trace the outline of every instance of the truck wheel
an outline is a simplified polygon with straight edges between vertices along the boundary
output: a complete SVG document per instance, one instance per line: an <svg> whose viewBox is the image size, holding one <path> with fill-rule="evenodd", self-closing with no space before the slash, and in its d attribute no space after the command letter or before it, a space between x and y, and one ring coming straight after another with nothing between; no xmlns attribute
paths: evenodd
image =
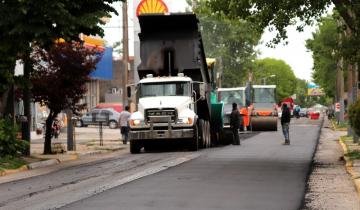
<svg viewBox="0 0 360 210"><path fill-rule="evenodd" d="M203 119L199 119L198 132L200 137L200 141L199 145L204 148L205 146L206 148L206 124L204 120Z"/></svg>
<svg viewBox="0 0 360 210"><path fill-rule="evenodd" d="M205 148L209 148L211 144L211 136L210 129L210 125L209 121L205 121L206 132L205 134L206 138L205 143Z"/></svg>
<svg viewBox="0 0 360 210"><path fill-rule="evenodd" d="M130 141L130 151L132 154L136 154L140 153L141 147L139 143L135 141Z"/></svg>
<svg viewBox="0 0 360 210"><path fill-rule="evenodd" d="M192 139L191 138L190 143L189 150L192 151L197 151L199 148L199 130L197 125L195 125L194 128L194 135Z"/></svg>
<svg viewBox="0 0 360 210"><path fill-rule="evenodd" d="M226 145L226 138L224 129L221 129L218 134L218 144L221 145Z"/></svg>

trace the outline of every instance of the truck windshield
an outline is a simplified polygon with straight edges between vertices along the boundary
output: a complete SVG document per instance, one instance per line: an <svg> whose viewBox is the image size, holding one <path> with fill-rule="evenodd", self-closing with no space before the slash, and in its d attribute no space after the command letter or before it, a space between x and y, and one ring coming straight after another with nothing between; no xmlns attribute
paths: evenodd
<svg viewBox="0 0 360 210"><path fill-rule="evenodd" d="M224 102L225 105L235 103L240 104L244 106L244 95L243 91L237 90L233 90L235 91L223 91L219 92L219 99Z"/></svg>
<svg viewBox="0 0 360 210"><path fill-rule="evenodd" d="M190 96L190 83L188 82L170 82L166 83L145 83L141 84L140 89L140 97L145 97L166 96Z"/></svg>
<svg viewBox="0 0 360 210"><path fill-rule="evenodd" d="M254 103L275 103L275 89L271 88L254 88Z"/></svg>

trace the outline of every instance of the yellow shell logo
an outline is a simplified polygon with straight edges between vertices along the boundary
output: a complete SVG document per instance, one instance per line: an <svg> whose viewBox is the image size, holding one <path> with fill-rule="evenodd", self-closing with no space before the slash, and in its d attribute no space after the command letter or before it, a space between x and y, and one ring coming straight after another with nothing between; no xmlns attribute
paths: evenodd
<svg viewBox="0 0 360 210"><path fill-rule="evenodd" d="M152 14L167 13L168 11L168 9L165 3L161 0L142 0L138 6L137 9L136 13L138 17L141 14L145 14L154 13Z"/></svg>

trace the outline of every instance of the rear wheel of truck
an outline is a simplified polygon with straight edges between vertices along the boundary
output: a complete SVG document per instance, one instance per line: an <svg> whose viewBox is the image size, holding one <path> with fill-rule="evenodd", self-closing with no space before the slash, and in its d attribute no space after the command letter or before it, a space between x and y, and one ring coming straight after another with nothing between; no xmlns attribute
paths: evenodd
<svg viewBox="0 0 360 210"><path fill-rule="evenodd" d="M192 139L191 138L190 143L189 150L192 151L197 151L199 148L199 130L197 125L195 125L194 128L194 135Z"/></svg>
<svg viewBox="0 0 360 210"><path fill-rule="evenodd" d="M198 134L200 138L199 143L200 147L205 148L206 146L206 124L204 120L203 119L199 119L198 130Z"/></svg>
<svg viewBox="0 0 360 210"><path fill-rule="evenodd" d="M139 142L134 141L130 141L130 151L132 154L136 154L140 153L141 148L141 144L140 146Z"/></svg>
<svg viewBox="0 0 360 210"><path fill-rule="evenodd" d="M209 148L211 145L211 135L210 131L211 133L210 127L210 123L209 121L205 121L206 132L205 135L205 148Z"/></svg>

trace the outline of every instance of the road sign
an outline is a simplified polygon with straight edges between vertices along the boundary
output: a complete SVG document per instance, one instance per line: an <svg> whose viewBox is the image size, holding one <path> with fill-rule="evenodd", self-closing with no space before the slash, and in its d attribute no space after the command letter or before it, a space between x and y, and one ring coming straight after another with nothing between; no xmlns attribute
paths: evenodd
<svg viewBox="0 0 360 210"><path fill-rule="evenodd" d="M341 108L340 103L336 103L335 106L335 112L340 112L340 106Z"/></svg>

